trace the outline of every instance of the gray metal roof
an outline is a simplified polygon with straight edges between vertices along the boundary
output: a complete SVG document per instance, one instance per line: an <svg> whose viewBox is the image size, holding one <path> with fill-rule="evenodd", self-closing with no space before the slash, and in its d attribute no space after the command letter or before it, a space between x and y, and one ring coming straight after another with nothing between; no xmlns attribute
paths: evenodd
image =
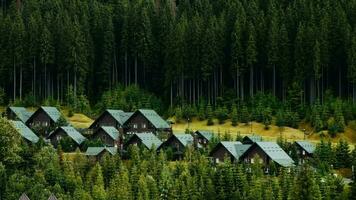
<svg viewBox="0 0 356 200"><path fill-rule="evenodd" d="M119 132L115 127L109 126L102 126L101 129L102 129L114 140L118 140L119 138Z"/></svg>
<svg viewBox="0 0 356 200"><path fill-rule="evenodd" d="M16 117L20 120L25 123L30 117L33 113L34 112L26 111L28 110L24 107L16 107L10 106L12 107L8 107L12 112L16 114Z"/></svg>
<svg viewBox="0 0 356 200"><path fill-rule="evenodd" d="M254 143L257 142L262 142L262 136L254 134L250 135L248 135L243 138L243 140L249 139L250 140Z"/></svg>
<svg viewBox="0 0 356 200"><path fill-rule="evenodd" d="M88 147L86 151L85 155L90 156L96 156L100 154L101 152L106 151L110 153L111 155L115 155L117 152L117 148L113 147Z"/></svg>
<svg viewBox="0 0 356 200"><path fill-rule="evenodd" d="M155 128L160 129L166 129L170 128L170 125L160 116L153 110L147 109L140 109L135 112L140 112Z"/></svg>
<svg viewBox="0 0 356 200"><path fill-rule="evenodd" d="M198 133L207 140L210 141L213 137L214 133L213 135L213 132L205 130L197 130L196 133Z"/></svg>
<svg viewBox="0 0 356 200"><path fill-rule="evenodd" d="M315 149L315 145L307 141L295 141L296 145L297 144L307 152L307 153L312 154L314 153Z"/></svg>
<svg viewBox="0 0 356 200"><path fill-rule="evenodd" d="M28 196L24 193L20 196L19 200L30 200Z"/></svg>
<svg viewBox="0 0 356 200"><path fill-rule="evenodd" d="M177 138L180 143L184 146L191 145L194 143L194 139L192 135L188 134L173 134L173 136Z"/></svg>
<svg viewBox="0 0 356 200"><path fill-rule="evenodd" d="M39 141L39 137L29 128L21 121L10 121L17 130L20 134L20 135L29 141L33 143L37 143Z"/></svg>
<svg viewBox="0 0 356 200"><path fill-rule="evenodd" d="M61 126L63 127L58 127L57 129L50 133L49 137L59 130L60 129L62 130L70 137L79 145L83 143L86 139L86 138L73 127L69 126Z"/></svg>
<svg viewBox="0 0 356 200"><path fill-rule="evenodd" d="M48 116L55 122L57 122L61 115L61 114L57 108L55 107L51 107L43 106L41 107Z"/></svg>
<svg viewBox="0 0 356 200"><path fill-rule="evenodd" d="M129 112L125 112L121 110L119 110L107 109L106 111L121 125L123 125L129 118L133 113Z"/></svg>
<svg viewBox="0 0 356 200"><path fill-rule="evenodd" d="M135 134L148 149L152 148L154 146L156 148L158 148L162 143L162 142L157 136L150 132L145 132L147 133L137 133Z"/></svg>
<svg viewBox="0 0 356 200"><path fill-rule="evenodd" d="M294 162L284 150L275 142L256 142L255 144L261 148L268 156L270 159L282 166L287 167L294 166Z"/></svg>
<svg viewBox="0 0 356 200"><path fill-rule="evenodd" d="M49 200L57 200L56 196L53 194L52 193L48 199Z"/></svg>
<svg viewBox="0 0 356 200"><path fill-rule="evenodd" d="M227 150L228 150L233 157L238 160L239 158L251 145L245 144L240 143L242 142L236 141L223 141L219 143Z"/></svg>

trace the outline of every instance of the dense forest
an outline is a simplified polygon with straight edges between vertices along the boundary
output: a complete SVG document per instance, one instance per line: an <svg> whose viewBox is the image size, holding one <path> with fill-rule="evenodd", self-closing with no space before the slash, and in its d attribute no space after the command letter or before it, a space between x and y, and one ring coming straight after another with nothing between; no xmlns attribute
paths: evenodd
<svg viewBox="0 0 356 200"><path fill-rule="evenodd" d="M104 92L119 85L126 86L135 84L161 98L166 105L174 105L186 102L194 105L203 100L215 106L221 96L243 100L258 93L269 93L283 100L288 99L288 90L300 91L300 103L312 103L318 100L322 103L327 90L339 97L356 99L356 89L354 85L356 78L356 0L297 0L293 1L283 0L213 0L147 0L33 0L29 1L13 0L2 0L0 15L0 72L1 84L8 101L13 101L27 99L35 103L49 98L62 101L68 88L72 87L75 95L86 95L92 104L96 103Z"/></svg>
<svg viewBox="0 0 356 200"><path fill-rule="evenodd" d="M250 164L237 164L227 161L216 166L207 158L207 151L199 151L187 146L182 160L173 162L168 158L168 151L157 154L155 150L149 150L131 145L124 160L119 154L112 156L108 154L104 155L100 161L96 162L79 152L69 154L63 153L59 145L57 150L41 141L35 145L24 142L21 137L5 118L0 118L0 200L11 200L18 199L22 193L26 193L31 199L40 200L46 200L52 192L59 200L160 200L171 199L186 200L190 199L195 200L201 199L212 200L218 199L225 200L234 199L257 200L329 200L356 199L356 183L344 184L342 177L333 175L334 169L349 168L356 165L356 149L351 152L348 143L342 140L333 148L331 143L321 141L316 148L315 157L306 164L293 168L283 168L270 164L268 174L260 163ZM291 147L290 143L281 140L280 145L286 150Z"/></svg>

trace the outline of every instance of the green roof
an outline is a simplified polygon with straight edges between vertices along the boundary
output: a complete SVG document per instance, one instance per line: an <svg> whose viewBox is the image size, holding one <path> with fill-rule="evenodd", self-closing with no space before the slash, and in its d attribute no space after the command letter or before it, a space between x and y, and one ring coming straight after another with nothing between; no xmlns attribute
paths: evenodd
<svg viewBox="0 0 356 200"><path fill-rule="evenodd" d="M247 139L251 140L253 143L260 142L262 142L262 136L253 134L252 135L248 135L243 138L243 142L244 141Z"/></svg>
<svg viewBox="0 0 356 200"><path fill-rule="evenodd" d="M166 129L170 128L170 125L160 116L153 110L147 109L140 109L135 112L140 112L155 128L160 129Z"/></svg>
<svg viewBox="0 0 356 200"><path fill-rule="evenodd" d="M118 140L119 138L119 132L115 127L109 126L102 126L101 129L102 129L114 140Z"/></svg>
<svg viewBox="0 0 356 200"><path fill-rule="evenodd" d="M61 126L63 127L59 127L54 131L50 133L49 137L59 129L63 130L67 135L73 139L76 143L80 145L82 143L87 139L73 127L69 126Z"/></svg>
<svg viewBox="0 0 356 200"><path fill-rule="evenodd" d="M223 141L221 142L220 142L223 147L225 147L226 151L227 149L233 157L238 160L243 153L246 152L246 151L251 145L242 144L241 142L237 141Z"/></svg>
<svg viewBox="0 0 356 200"><path fill-rule="evenodd" d="M284 167L287 167L294 166L294 162L284 150L275 142L256 142L255 144L261 148L268 156L271 159L275 162Z"/></svg>
<svg viewBox="0 0 356 200"><path fill-rule="evenodd" d="M86 152L85 155L92 156L96 156L100 154L101 152L106 151L110 153L111 155L115 155L117 152L117 148L113 147L88 147Z"/></svg>
<svg viewBox="0 0 356 200"><path fill-rule="evenodd" d="M9 107L9 108L12 112L16 114L16 117L20 120L25 123L30 117L33 113L34 112L30 112L24 107Z"/></svg>
<svg viewBox="0 0 356 200"><path fill-rule="evenodd" d="M198 133L207 140L210 141L213 137L214 133L213 135L213 132L205 130L197 130L196 133Z"/></svg>
<svg viewBox="0 0 356 200"><path fill-rule="evenodd" d="M33 143L37 143L39 141L39 137L29 128L21 121L11 121L13 125L18 131L22 137L23 137L29 141Z"/></svg>
<svg viewBox="0 0 356 200"><path fill-rule="evenodd" d="M308 153L311 154L313 154L315 150L315 146L311 143L307 141L295 141L296 145L297 144L302 148Z"/></svg>
<svg viewBox="0 0 356 200"><path fill-rule="evenodd" d="M123 125L129 118L133 113L129 112L125 112L121 110L119 110L107 109L106 111L117 121L118 121L120 125Z"/></svg>
<svg viewBox="0 0 356 200"><path fill-rule="evenodd" d="M150 132L148 133L137 133L135 134L148 149L152 148L153 144L155 147L156 148L158 148L162 143L157 136Z"/></svg>
<svg viewBox="0 0 356 200"><path fill-rule="evenodd" d="M194 143L194 139L192 135L188 134L173 134L174 138L175 136L183 146L192 145Z"/></svg>
<svg viewBox="0 0 356 200"><path fill-rule="evenodd" d="M61 114L57 108L55 107L51 107L43 106L41 107L48 116L55 122L57 122L61 115Z"/></svg>

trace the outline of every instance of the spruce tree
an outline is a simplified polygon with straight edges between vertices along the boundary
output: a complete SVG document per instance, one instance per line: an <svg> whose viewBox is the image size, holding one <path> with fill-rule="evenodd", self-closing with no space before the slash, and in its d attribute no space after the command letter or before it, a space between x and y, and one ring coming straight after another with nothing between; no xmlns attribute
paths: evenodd
<svg viewBox="0 0 356 200"><path fill-rule="evenodd" d="M238 124L238 117L237 108L235 104L233 104L232 107L231 116L231 120L232 126L237 126Z"/></svg>
<svg viewBox="0 0 356 200"><path fill-rule="evenodd" d="M213 113L212 108L210 104L210 102L207 106L206 110L207 124L209 126L214 124L213 119Z"/></svg>

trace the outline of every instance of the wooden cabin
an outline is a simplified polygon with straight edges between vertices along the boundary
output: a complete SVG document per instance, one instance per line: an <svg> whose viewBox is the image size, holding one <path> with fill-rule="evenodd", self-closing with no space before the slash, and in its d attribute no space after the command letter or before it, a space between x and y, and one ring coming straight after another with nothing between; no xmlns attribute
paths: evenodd
<svg viewBox="0 0 356 200"><path fill-rule="evenodd" d="M306 160L312 157L314 157L313 156L315 149L315 145L307 141L295 141L294 145L295 145L297 150L297 154L299 158L299 164L303 164Z"/></svg>
<svg viewBox="0 0 356 200"><path fill-rule="evenodd" d="M168 134L172 133L172 130L170 125L160 116L153 110L143 109L139 109L131 115L124 125L124 133L128 135L132 135L136 133L152 132L153 133L157 135L159 131L160 132L166 133Z"/></svg>
<svg viewBox="0 0 356 200"><path fill-rule="evenodd" d="M11 120L20 121L22 121L24 124L28 120L33 113L33 112L28 111L25 107L15 107L9 106L11 107L7 107L6 112L6 117Z"/></svg>
<svg viewBox="0 0 356 200"><path fill-rule="evenodd" d="M82 143L87 139L73 127L69 126L61 126L63 127L59 127L52 132L50 134L47 139L49 139L52 145L56 148L60 142L63 138L67 137L71 138L76 146L76 147L80 147ZM74 150L74 147L73 148Z"/></svg>
<svg viewBox="0 0 356 200"><path fill-rule="evenodd" d="M21 121L11 121L11 122L14 127L26 142L34 144L38 142L39 141L39 137L29 128Z"/></svg>
<svg viewBox="0 0 356 200"><path fill-rule="evenodd" d="M201 146L206 147L209 143L213 137L214 136L213 132L204 130L198 130L194 132L194 134L196 142L200 144Z"/></svg>
<svg viewBox="0 0 356 200"><path fill-rule="evenodd" d="M162 142L157 136L152 133L136 133L132 136L131 136L125 144L124 147L127 150L130 145L134 145L143 147L147 149L150 149L154 147L156 150L162 143Z"/></svg>
<svg viewBox="0 0 356 200"><path fill-rule="evenodd" d="M215 163L224 162L226 158L230 159L231 162L236 163L238 162L241 155L247 151L251 146L252 145L246 144L242 144L241 142L237 141L222 141L221 143L220 141L210 153L210 155L213 159Z"/></svg>
<svg viewBox="0 0 356 200"><path fill-rule="evenodd" d="M248 135L243 138L242 141L243 144L253 144L257 142L262 142L262 140L263 140L261 136L259 135L251 134L253 135Z"/></svg>
<svg viewBox="0 0 356 200"><path fill-rule="evenodd" d="M117 130L122 131L123 129L123 125L126 121L133 113L129 112L125 112L121 110L106 109L94 122L93 122L89 128L90 129L91 129L94 131L102 126L108 126L115 127Z"/></svg>
<svg viewBox="0 0 356 200"><path fill-rule="evenodd" d="M157 148L157 151L171 149L174 155L173 159L181 159L187 146L194 146L194 139L192 135L188 134L172 134L170 137ZM198 147L201 147L199 144Z"/></svg>
<svg viewBox="0 0 356 200"><path fill-rule="evenodd" d="M92 136L93 139L99 139L105 146L114 147L118 147L120 143L120 134L118 130L115 127L111 126L102 126L95 130Z"/></svg>
<svg viewBox="0 0 356 200"><path fill-rule="evenodd" d="M278 165L284 167L290 167L294 166L294 162L284 150L275 142L256 142L249 148L240 156L240 160L246 163L250 164L259 163L265 166L268 171L268 166L273 162Z"/></svg>
<svg viewBox="0 0 356 200"><path fill-rule="evenodd" d="M86 151L85 155L91 158L94 158L95 161L101 160L102 157L106 154L112 155L116 155L117 153L117 148L113 147L88 147Z"/></svg>
<svg viewBox="0 0 356 200"><path fill-rule="evenodd" d="M60 119L61 115L61 114L57 108L55 107L48 107L42 106L36 110L26 122L26 126L27 125L30 127L39 126L46 127L50 127L54 125Z"/></svg>

